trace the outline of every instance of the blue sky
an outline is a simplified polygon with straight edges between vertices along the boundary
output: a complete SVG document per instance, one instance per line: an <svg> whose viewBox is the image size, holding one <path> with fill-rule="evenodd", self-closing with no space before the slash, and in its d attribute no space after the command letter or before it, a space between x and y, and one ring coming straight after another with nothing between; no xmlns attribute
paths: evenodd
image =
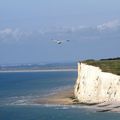
<svg viewBox="0 0 120 120"><path fill-rule="evenodd" d="M78 61L82 59L97 58L115 57L120 56L119 52L120 50L119 46L120 42L120 9L119 4L120 6L120 1L118 0L68 0L9 0L1 0L0 3L0 64L28 63L33 63L56 62L65 62ZM70 39L69 43L65 42L64 41L62 45L58 45L50 39L58 39L63 40Z"/></svg>

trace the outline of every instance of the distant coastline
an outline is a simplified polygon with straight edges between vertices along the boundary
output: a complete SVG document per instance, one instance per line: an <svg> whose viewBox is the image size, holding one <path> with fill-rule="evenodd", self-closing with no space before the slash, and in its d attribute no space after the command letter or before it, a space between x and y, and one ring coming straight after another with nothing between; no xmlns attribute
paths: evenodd
<svg viewBox="0 0 120 120"><path fill-rule="evenodd" d="M28 64L14 65L1 65L0 68L0 73L3 72L1 73L6 72L6 73L9 72L52 72L67 71L77 71L77 63L55 63L51 64L47 64L43 65L35 64Z"/></svg>
<svg viewBox="0 0 120 120"><path fill-rule="evenodd" d="M67 72L72 71L77 71L77 69L71 69L73 68L69 69L47 69L41 70L43 69L39 70L1 70L0 73L13 73L16 72L14 73L21 72L65 72L69 71Z"/></svg>

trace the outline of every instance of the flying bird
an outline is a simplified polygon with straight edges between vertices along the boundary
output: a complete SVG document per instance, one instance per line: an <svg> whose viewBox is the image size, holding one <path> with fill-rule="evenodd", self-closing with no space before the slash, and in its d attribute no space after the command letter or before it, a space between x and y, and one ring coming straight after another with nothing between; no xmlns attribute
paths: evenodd
<svg viewBox="0 0 120 120"><path fill-rule="evenodd" d="M53 42L56 42L58 44L62 44L64 42L61 40L53 40Z"/></svg>
<svg viewBox="0 0 120 120"><path fill-rule="evenodd" d="M70 42L70 40L51 40L54 42L60 45L61 44L65 42Z"/></svg>
<svg viewBox="0 0 120 120"><path fill-rule="evenodd" d="M70 40L65 40L68 42L70 42Z"/></svg>

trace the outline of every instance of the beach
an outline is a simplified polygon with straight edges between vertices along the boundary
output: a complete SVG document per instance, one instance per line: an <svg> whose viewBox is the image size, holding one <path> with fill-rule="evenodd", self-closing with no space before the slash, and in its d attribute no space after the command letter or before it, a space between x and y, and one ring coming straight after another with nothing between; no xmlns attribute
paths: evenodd
<svg viewBox="0 0 120 120"><path fill-rule="evenodd" d="M74 100L74 96L73 89L68 89L64 91L62 91L62 90L55 93L46 97L42 98L40 98L34 101L34 103L41 104L49 104L64 105L73 105L75 103Z"/></svg>
<svg viewBox="0 0 120 120"><path fill-rule="evenodd" d="M62 90L61 90L53 94L43 98L40 98L34 101L35 104L39 104L46 105L44 104L55 105L61 105L74 106L74 107L76 106L82 108L87 109L91 111L98 112L115 112L120 113L120 102L116 101L112 101L99 103L87 104L89 103L82 103L78 102L78 100L74 97L74 93L73 88L68 88L70 89Z"/></svg>

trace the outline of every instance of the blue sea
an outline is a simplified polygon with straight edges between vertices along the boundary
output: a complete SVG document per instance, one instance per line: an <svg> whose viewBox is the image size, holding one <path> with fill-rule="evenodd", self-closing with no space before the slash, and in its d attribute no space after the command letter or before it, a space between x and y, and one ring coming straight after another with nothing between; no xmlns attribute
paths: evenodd
<svg viewBox="0 0 120 120"><path fill-rule="evenodd" d="M35 104L32 102L36 99L41 98L45 96L49 96L50 94L54 94L56 91L65 90L65 89L73 87L75 83L77 76L77 72L73 71L68 71L58 72L52 71L54 72L33 72L5 73L0 73L0 120L120 120L120 114L118 113L112 113L108 112L104 113L97 112L79 107L75 106L54 105L43 105Z"/></svg>

